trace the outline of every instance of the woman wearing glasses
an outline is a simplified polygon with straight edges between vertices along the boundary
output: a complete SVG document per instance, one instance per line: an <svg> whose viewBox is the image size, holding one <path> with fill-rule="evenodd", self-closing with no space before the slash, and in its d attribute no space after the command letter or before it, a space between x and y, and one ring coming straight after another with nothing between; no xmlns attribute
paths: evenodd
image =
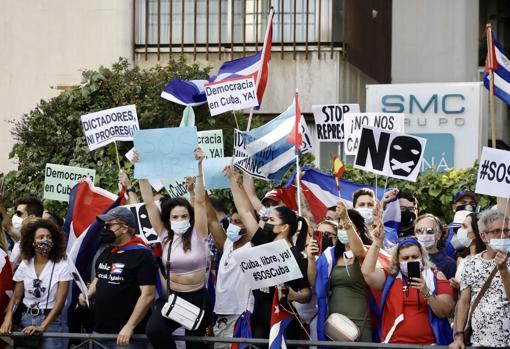
<svg viewBox="0 0 510 349"><path fill-rule="evenodd" d="M24 334L31 335L45 331L54 332L67 332L67 327L62 320L61 311L64 305L70 281L72 277L68 267L64 245L64 237L58 228L50 221L39 218L35 218L22 226L20 246L22 261L13 278L16 283L13 296L10 301L3 324L0 329L0 334L5 335L12 333L13 324L13 313L22 314L19 323L14 323L18 326ZM41 348L67 348L67 340L55 338L45 338L42 343Z"/></svg>
<svg viewBox="0 0 510 349"><path fill-rule="evenodd" d="M384 229L382 225L373 232L374 240L366 256L362 266L362 272L365 280L371 288L382 291L381 304L381 316L379 330L381 342L386 343L419 344L428 345L432 344L447 345L452 341L452 331L447 319L454 307L453 291L443 273L436 270L430 261L427 252L423 246L417 239L410 237L400 241L394 248L392 254L391 265L387 270L376 268L377 257L380 249L383 247Z"/></svg>
<svg viewBox="0 0 510 349"><path fill-rule="evenodd" d="M436 266L436 268L444 274L448 280L455 277L457 266L456 261L447 255L445 249L438 249L438 243L440 240L443 233L443 226L438 218L431 214L423 214L416 219L415 226L415 234L418 240L422 243L426 250L432 263Z"/></svg>
<svg viewBox="0 0 510 349"><path fill-rule="evenodd" d="M333 247L326 248L315 264L313 255L319 251L316 241L310 240L308 251L309 266L308 275L309 279L315 280L315 290L318 301L317 334L319 340L327 340L323 327L329 314L338 313L346 316L356 324L360 330L361 334L359 341L364 342L372 342L369 308L369 288L365 281L361 272L361 266L366 254L364 244L370 245L371 241L363 217L355 210L348 210L341 201L336 205L340 223L334 228ZM320 229L324 223L319 225Z"/></svg>

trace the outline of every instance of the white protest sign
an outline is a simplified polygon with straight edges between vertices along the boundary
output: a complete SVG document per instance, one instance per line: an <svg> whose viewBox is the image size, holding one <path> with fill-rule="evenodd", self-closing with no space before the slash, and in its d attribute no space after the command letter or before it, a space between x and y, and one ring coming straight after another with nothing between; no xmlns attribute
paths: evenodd
<svg viewBox="0 0 510 349"><path fill-rule="evenodd" d="M187 191L186 184L186 180L184 179L164 179L160 181L162 182L170 197L174 198L183 197L189 200L189 195Z"/></svg>
<svg viewBox="0 0 510 349"><path fill-rule="evenodd" d="M234 131L234 167L235 167L252 176L261 179L268 180L264 177L260 168L263 165L258 163L250 157L246 151L243 135L244 132L236 129Z"/></svg>
<svg viewBox="0 0 510 349"><path fill-rule="evenodd" d="M345 155L356 155L359 143L362 128L365 126L397 132L404 133L405 116L404 113L395 113L391 114L377 113L363 113L359 114L355 113L348 113L344 115L344 128L345 134L344 145Z"/></svg>
<svg viewBox="0 0 510 349"><path fill-rule="evenodd" d="M487 147L483 147L479 165L476 187L476 193L484 194L499 197L510 198L510 151L500 150Z"/></svg>
<svg viewBox="0 0 510 349"><path fill-rule="evenodd" d="M360 169L378 174L410 181L415 181L420 170L420 166L425 150L427 140L423 138L372 127L363 127L360 139L359 148L354 163L354 167Z"/></svg>
<svg viewBox="0 0 510 349"><path fill-rule="evenodd" d="M234 251L233 256L236 262L240 266L244 279L252 290L274 286L303 277L298 265L286 241L282 240L278 240L273 242L246 249Z"/></svg>
<svg viewBox="0 0 510 349"><path fill-rule="evenodd" d="M109 109L81 116L82 126L88 146L91 151L106 145L115 141L128 141L133 140L133 135L135 131L139 130L138 120L135 105L128 105Z"/></svg>
<svg viewBox="0 0 510 349"><path fill-rule="evenodd" d="M147 244L152 244L160 242L159 238L156 232L152 227L151 223L149 219L148 213L144 203L139 203L137 204L127 205L123 206L130 209L134 216L136 220L137 227L136 227L135 231ZM160 208L160 204L158 200L155 203L159 210Z"/></svg>
<svg viewBox="0 0 510 349"><path fill-rule="evenodd" d="M240 78L230 79L218 82L209 83L205 85L205 89L207 100L211 115L211 117L228 111L245 109L258 106L258 101L256 91L256 86L253 77L244 77Z"/></svg>
<svg viewBox="0 0 510 349"><path fill-rule="evenodd" d="M317 142L335 142L344 140L344 115L347 113L359 113L360 111L359 104L331 104L327 105L312 105L312 110L316 126Z"/></svg>
<svg viewBox="0 0 510 349"><path fill-rule="evenodd" d="M214 130L198 131L197 134L198 134L197 138L198 144L204 152L205 158L219 158L224 156L223 130L219 129L218 130Z"/></svg>
<svg viewBox="0 0 510 349"><path fill-rule="evenodd" d="M91 169L47 163L45 169L44 189L43 198L52 200L65 201L67 202L72 189L79 180L90 177L93 183L95 179L96 171Z"/></svg>

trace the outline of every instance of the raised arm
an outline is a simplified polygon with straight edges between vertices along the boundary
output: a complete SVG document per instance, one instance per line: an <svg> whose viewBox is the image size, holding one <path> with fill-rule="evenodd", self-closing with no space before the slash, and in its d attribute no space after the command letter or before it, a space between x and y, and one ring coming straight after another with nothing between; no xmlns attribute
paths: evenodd
<svg viewBox="0 0 510 349"><path fill-rule="evenodd" d="M226 234L224 230L222 225L218 222L216 214L214 208L210 202L206 192L206 208L207 214L208 228L213 238L215 245L218 250L223 251L224 244L226 239Z"/></svg>
<svg viewBox="0 0 510 349"><path fill-rule="evenodd" d="M243 187L246 192L247 195L252 206L255 210L258 213L263 206L260 200L257 196L253 177L252 177L245 173L243 173Z"/></svg>
<svg viewBox="0 0 510 349"><path fill-rule="evenodd" d="M349 246L353 254L361 261L363 261L366 255L363 243L359 235L356 231L355 227L352 223L348 215L347 208L341 199L337 203L336 211L339 217L340 222L346 231L349 242Z"/></svg>
<svg viewBox="0 0 510 349"><path fill-rule="evenodd" d="M208 234L208 229L206 208L205 199L205 191L203 179L203 172L202 163L204 156L203 152L199 147L195 151L195 157L198 162L198 176L196 177L195 188L194 210L194 214L195 218L194 227L197 233L203 238L207 238Z"/></svg>
<svg viewBox="0 0 510 349"><path fill-rule="evenodd" d="M246 228L249 239L251 239L259 227L256 219L253 213L253 207L244 189L240 184L236 175L234 171L233 166L230 165L225 168L225 174L229 179L234 203L240 216L242 221Z"/></svg>
<svg viewBox="0 0 510 349"><path fill-rule="evenodd" d="M147 210L147 211L151 225L158 235L162 233L165 228L162 220L160 212L154 201L154 198L151 185L147 179L139 179L139 185L143 201Z"/></svg>
<svg viewBox="0 0 510 349"><path fill-rule="evenodd" d="M379 251L383 247L384 233L384 229L381 224L378 229L374 230L373 235L374 240L369 250L364 259L361 269L364 278L369 287L379 290L382 290L384 286L386 280L386 276L383 270L376 267Z"/></svg>
<svg viewBox="0 0 510 349"><path fill-rule="evenodd" d="M135 192L134 193L133 185L126 172L122 170L120 170L118 174L118 180L119 182L123 187L125 191L128 195L128 203L130 204L134 204L139 203L139 199Z"/></svg>

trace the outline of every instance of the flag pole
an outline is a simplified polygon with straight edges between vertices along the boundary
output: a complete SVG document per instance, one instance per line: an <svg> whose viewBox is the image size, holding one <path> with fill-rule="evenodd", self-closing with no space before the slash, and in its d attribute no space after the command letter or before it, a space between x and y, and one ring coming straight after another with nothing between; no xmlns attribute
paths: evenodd
<svg viewBox="0 0 510 349"><path fill-rule="evenodd" d="M300 179L301 175L300 174L299 155L296 154L296 179L297 195L298 215L301 216L301 190Z"/></svg>
<svg viewBox="0 0 510 349"><path fill-rule="evenodd" d="M263 44L261 55L261 59L260 61L261 63L257 72L257 78L255 83L255 87L257 94L258 92L258 88L262 72L262 65L264 61L264 58L266 50L267 49L266 44L268 40L268 35L270 35L270 30L269 30L271 27L274 14L274 9L271 5L270 10L268 24L266 30L264 41L264 46ZM246 131L249 131L251 128L251 124L253 115L254 107L250 108L250 113L248 118L247 127ZM272 34L272 29L271 31L271 36Z"/></svg>
<svg viewBox="0 0 510 349"><path fill-rule="evenodd" d="M114 141L116 155L116 159L119 171L121 170L120 161L119 154L116 141Z"/></svg>
<svg viewBox="0 0 510 349"><path fill-rule="evenodd" d="M489 110L491 121L491 129L492 147L496 149L496 117L495 113L494 92L494 76L493 67L494 65L492 31L491 25L490 23L486 25L486 32L487 42L489 70L489 86L490 84L489 93Z"/></svg>
<svg viewBox="0 0 510 349"><path fill-rule="evenodd" d="M295 116L296 120L294 124L294 137L295 149L296 171L296 177L297 197L298 211L298 215L301 216L301 192L300 177L301 177L300 173L299 156L301 144L299 141L300 129L301 115L299 103L298 98L298 88L295 91L295 97L294 101L295 107Z"/></svg>

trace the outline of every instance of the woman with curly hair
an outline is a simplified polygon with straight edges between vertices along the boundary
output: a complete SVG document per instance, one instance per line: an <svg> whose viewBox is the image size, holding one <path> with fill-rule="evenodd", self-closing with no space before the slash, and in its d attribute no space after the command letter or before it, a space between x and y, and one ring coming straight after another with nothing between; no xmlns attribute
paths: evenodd
<svg viewBox="0 0 510 349"><path fill-rule="evenodd" d="M7 309L5 318L0 330L0 334L6 335L11 333L13 325L13 315L18 307L21 314L21 321L17 325L25 335L31 335L45 331L54 332L68 332L62 318L61 311L65 303L70 281L72 277L69 269L64 246L64 237L60 230L50 221L40 218L35 218L22 226L20 247L22 261L13 278L16 283L14 292ZM67 340L55 338L45 338L42 342L41 348L67 348Z"/></svg>

